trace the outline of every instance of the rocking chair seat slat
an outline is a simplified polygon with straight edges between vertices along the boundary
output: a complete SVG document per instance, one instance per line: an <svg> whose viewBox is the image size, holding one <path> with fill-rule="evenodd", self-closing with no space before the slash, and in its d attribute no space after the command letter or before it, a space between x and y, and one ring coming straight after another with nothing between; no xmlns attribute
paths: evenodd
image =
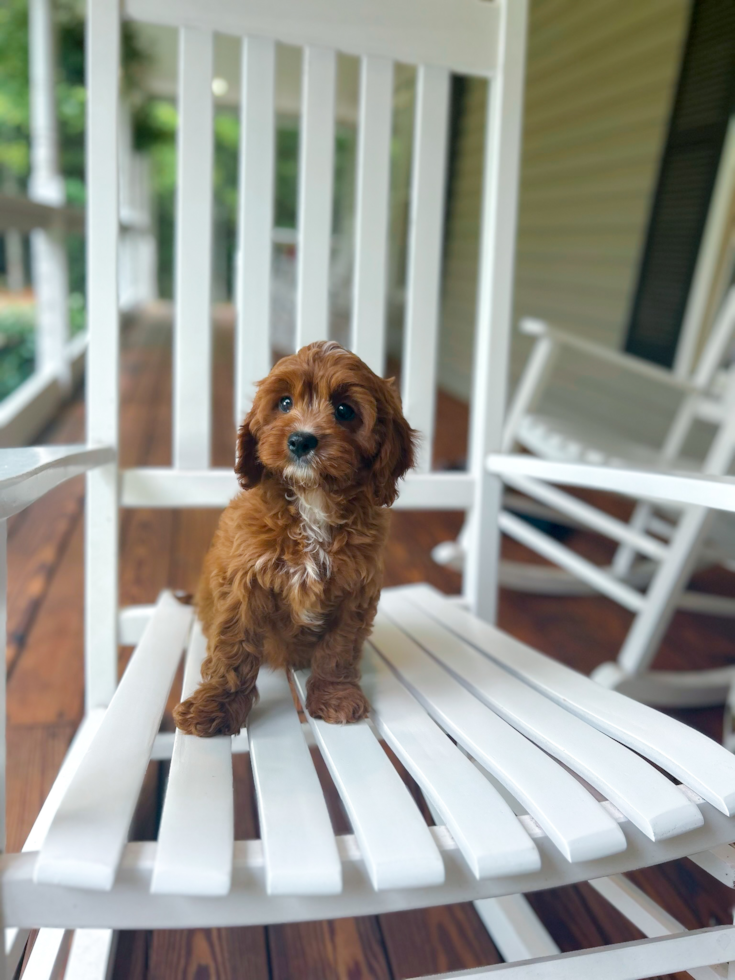
<svg viewBox="0 0 735 980"><path fill-rule="evenodd" d="M226 895L231 887L234 834L232 753L230 737L203 739L176 731L169 778L162 814L151 886L152 893L194 895ZM201 677L201 665L206 653L206 642L199 623L195 620L190 637L181 699L189 697L195 690Z"/></svg>
<svg viewBox="0 0 735 980"><path fill-rule="evenodd" d="M302 895L339 894L342 889L342 866L324 797L301 727L286 676L282 671L274 672L263 668L258 679L259 702L252 710L248 724L250 754L256 791L265 865L266 888L270 895Z"/></svg>
<svg viewBox="0 0 735 980"><path fill-rule="evenodd" d="M372 884L375 889L409 888L442 884L445 877L444 863L429 829L404 784L366 721L346 726L337 726L309 717L315 738L343 802L354 831ZM305 705L308 671L297 671L294 677L301 702Z"/></svg>
<svg viewBox="0 0 735 980"><path fill-rule="evenodd" d="M363 688L370 700L378 730L418 783L442 822L446 824L477 879L538 871L542 861L537 848L510 807L495 788L439 728L372 649L366 649L363 662Z"/></svg>
<svg viewBox="0 0 735 980"><path fill-rule="evenodd" d="M378 651L400 676L403 682L441 726L511 792L527 809L567 859L572 862L594 859L626 850L626 839L620 828L610 815L571 774L478 700L447 672L414 641L379 612L371 640Z"/></svg>
<svg viewBox="0 0 735 980"><path fill-rule="evenodd" d="M164 592L120 682L94 740L73 777L49 829L35 866L34 881L102 890L112 888L139 792L176 668L180 659L192 618L192 608L181 604L168 592Z"/></svg>
<svg viewBox="0 0 735 980"><path fill-rule="evenodd" d="M703 817L698 807L664 776L637 755L547 698L489 660L400 594L389 590L382 598L381 607L393 620L474 694L513 726L580 775L612 802L641 830L654 841L686 832L702 825Z"/></svg>
<svg viewBox="0 0 735 980"><path fill-rule="evenodd" d="M466 612L455 604L437 601L439 594L428 585L406 587L401 590L406 597L481 652L568 710L657 764L728 816L735 814L735 757L720 745L695 730L647 706L614 691L605 688L561 663L544 655Z"/></svg>

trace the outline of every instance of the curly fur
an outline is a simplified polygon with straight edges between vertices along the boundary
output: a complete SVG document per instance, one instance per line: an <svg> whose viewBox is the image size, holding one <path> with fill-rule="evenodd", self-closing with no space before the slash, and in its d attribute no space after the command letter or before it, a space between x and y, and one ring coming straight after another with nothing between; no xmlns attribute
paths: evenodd
<svg viewBox="0 0 735 980"><path fill-rule="evenodd" d="M332 342L320 342L281 360L259 385L255 401L238 434L236 473L243 490L224 511L207 557L195 601L208 643L200 688L174 711L177 724L182 731L205 736L239 732L256 698L256 680L261 663L276 668L311 668L306 707L312 716L336 723L359 721L370 709L359 685L359 659L376 612L383 574L383 554L391 506L397 495L397 482L413 464L416 433L407 425L394 384L378 377L355 355ZM308 431L318 437L318 445L306 460L296 461L287 448L288 436L295 431ZM345 402L356 412L352 421L338 421L334 409ZM284 395L293 399L288 413L279 408Z"/></svg>

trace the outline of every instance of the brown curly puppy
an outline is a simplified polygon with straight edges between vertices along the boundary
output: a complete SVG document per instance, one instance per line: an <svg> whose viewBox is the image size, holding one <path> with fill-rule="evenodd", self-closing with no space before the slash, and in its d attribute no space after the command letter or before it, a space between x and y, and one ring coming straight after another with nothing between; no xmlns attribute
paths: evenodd
<svg viewBox="0 0 735 980"><path fill-rule="evenodd" d="M179 729L205 737L239 732L255 699L259 666L311 668L306 706L312 716L339 724L364 719L370 707L359 686L359 662L363 643L370 632L380 593L390 506L397 496L397 482L413 464L415 434L402 415L400 400L391 382L379 378L355 355L333 342L318 342L280 361L259 385L254 404L239 430L236 472L243 490L224 511L205 563L195 603L208 641L200 688L174 711Z"/></svg>

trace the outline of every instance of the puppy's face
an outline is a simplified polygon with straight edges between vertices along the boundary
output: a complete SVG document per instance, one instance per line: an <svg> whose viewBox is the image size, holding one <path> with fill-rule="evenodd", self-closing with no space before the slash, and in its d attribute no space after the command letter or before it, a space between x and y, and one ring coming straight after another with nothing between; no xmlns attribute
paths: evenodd
<svg viewBox="0 0 735 980"><path fill-rule="evenodd" d="M259 385L252 409L239 430L236 472L244 489L256 485L267 471L294 488L321 488L331 492L367 484L377 505L391 504L397 495L396 483L414 463L414 434L402 414L399 398L391 383L379 378L355 355L333 342L318 342L305 347L296 354L282 359Z"/></svg>

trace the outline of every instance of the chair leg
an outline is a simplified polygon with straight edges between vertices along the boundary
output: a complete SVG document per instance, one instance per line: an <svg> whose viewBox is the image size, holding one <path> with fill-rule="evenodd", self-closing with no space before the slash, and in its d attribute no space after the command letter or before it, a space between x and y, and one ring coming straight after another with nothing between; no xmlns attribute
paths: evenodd
<svg viewBox="0 0 735 980"><path fill-rule="evenodd" d="M523 895L519 894L476 901L473 904L491 939L505 961L510 962L558 954L560 949Z"/></svg>

